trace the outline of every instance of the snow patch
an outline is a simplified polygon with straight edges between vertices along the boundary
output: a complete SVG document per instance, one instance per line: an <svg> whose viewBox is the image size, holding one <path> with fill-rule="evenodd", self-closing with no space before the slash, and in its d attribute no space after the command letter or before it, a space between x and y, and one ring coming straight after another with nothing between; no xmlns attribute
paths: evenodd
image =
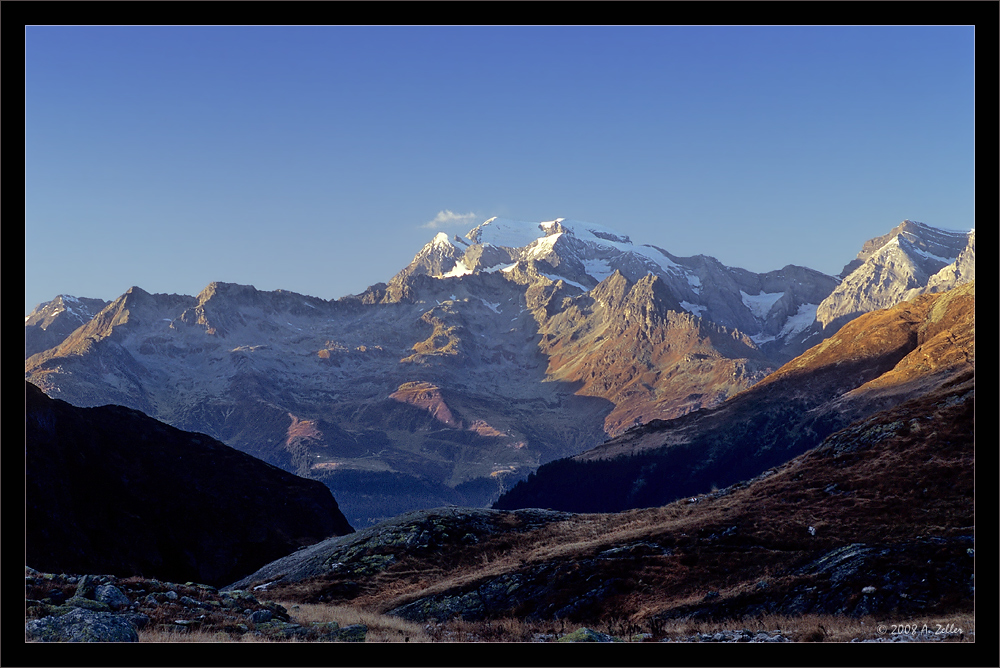
<svg viewBox="0 0 1000 668"><path fill-rule="evenodd" d="M587 254L599 256L604 259L588 261L587 273L599 282L612 273L608 266L608 260L620 255L633 254L646 261L647 265L666 271L676 271L684 269L671 260L663 250L649 245L635 246L629 237L600 225L561 218L535 223L517 221L495 217L486 221L469 232L465 237L476 243L524 250L525 257L538 259L551 252L553 245L562 234L569 234L595 252Z"/></svg>
<svg viewBox="0 0 1000 668"><path fill-rule="evenodd" d="M466 265L463 260L459 260L451 270L441 275L442 278L454 277L458 277L474 273L473 270Z"/></svg>
<svg viewBox="0 0 1000 668"><path fill-rule="evenodd" d="M741 290L740 292L742 301L755 317L761 319L765 319L776 301L780 299L784 294L784 292L774 293L766 293L762 291L757 295L749 295Z"/></svg>
<svg viewBox="0 0 1000 668"><path fill-rule="evenodd" d="M798 309L796 314L788 317L779 334L778 337L784 339L805 330L815 322L818 304L801 304Z"/></svg>
<svg viewBox="0 0 1000 668"><path fill-rule="evenodd" d="M554 243L562 236L562 233L557 233L535 240L526 250L528 258L539 259L553 252Z"/></svg>
<svg viewBox="0 0 1000 668"><path fill-rule="evenodd" d="M933 254L916 247L913 247L913 250L920 255L926 258L941 262L947 265L953 263L957 260L957 256L952 258L947 258L936 255Z"/></svg>
<svg viewBox="0 0 1000 668"><path fill-rule="evenodd" d="M435 246L454 246L450 239L449 235L443 232L438 232L435 236L430 243L430 245Z"/></svg>
<svg viewBox="0 0 1000 668"><path fill-rule="evenodd" d="M589 288L586 287L579 283L565 278L557 275L550 274L540 273L540 275L553 281L562 281L567 284L574 286L580 289L584 292L588 292Z"/></svg>
<svg viewBox="0 0 1000 668"><path fill-rule="evenodd" d="M523 248L542 236L544 231L538 223L530 223L494 217L486 221L469 232L465 237L477 243L510 248Z"/></svg>
<svg viewBox="0 0 1000 668"><path fill-rule="evenodd" d="M484 299L480 298L480 301L487 307L495 313L502 314L499 308L500 304L499 302L494 303L488 302Z"/></svg>
<svg viewBox="0 0 1000 668"><path fill-rule="evenodd" d="M707 306L695 304L685 301L681 301L680 304L685 310L699 317L703 317L703 312L707 310Z"/></svg>
<svg viewBox="0 0 1000 668"><path fill-rule="evenodd" d="M586 273L598 282L602 281L611 275L613 271L609 263L606 259L592 259L583 261L584 267Z"/></svg>

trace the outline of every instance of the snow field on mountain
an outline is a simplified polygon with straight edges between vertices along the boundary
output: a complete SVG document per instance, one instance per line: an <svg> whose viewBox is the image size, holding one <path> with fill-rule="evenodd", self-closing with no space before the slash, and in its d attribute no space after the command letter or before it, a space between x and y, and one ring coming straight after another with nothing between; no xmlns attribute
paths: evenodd
<svg viewBox="0 0 1000 668"><path fill-rule="evenodd" d="M744 305L752 312L754 316L760 319L765 319L773 306L784 294L784 292L772 293L766 293L762 291L757 295L749 295L741 290L740 292L742 299Z"/></svg>

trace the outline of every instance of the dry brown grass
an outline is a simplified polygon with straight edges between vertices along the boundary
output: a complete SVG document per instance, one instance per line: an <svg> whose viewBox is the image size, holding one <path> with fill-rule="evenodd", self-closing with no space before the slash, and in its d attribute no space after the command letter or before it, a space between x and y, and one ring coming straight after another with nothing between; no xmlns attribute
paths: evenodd
<svg viewBox="0 0 1000 668"><path fill-rule="evenodd" d="M391 616L383 615L354 606L294 603L286 601L276 601L288 610L291 622L307 626L314 622L336 622L342 627L358 624L365 625L368 629L365 642L428 642L435 640L422 625ZM165 630L161 628L152 628L139 633L139 642L154 643L293 643L307 642L296 638L274 638L252 633L232 634L223 631L179 630Z"/></svg>
<svg viewBox="0 0 1000 668"><path fill-rule="evenodd" d="M219 643L244 642L243 638L235 637L223 631L210 632L194 630L188 631L175 631L156 628L148 630L145 629L139 632L139 643ZM247 634L245 642L269 642L269 640Z"/></svg>
<svg viewBox="0 0 1000 668"><path fill-rule="evenodd" d="M796 642L823 642L840 643L867 639L890 638L896 633L902 633L910 628L924 629L952 642L975 642L975 618L974 614L958 614L944 616L920 616L894 622L877 617L862 617L858 618L824 615L806 615L795 617L776 615L767 615L735 621L719 622L709 622L686 620L676 620L663 626L664 635L675 639L698 634L745 629L755 633L761 631L771 634L778 633ZM961 629L961 633L945 633L953 629Z"/></svg>
<svg viewBox="0 0 1000 668"><path fill-rule="evenodd" d="M405 620L398 617L381 614L355 606L344 605L302 604L285 601L276 601L287 609L293 622L305 625L314 622L336 622L342 626L361 624L368 628L366 642L429 642L431 638L423 625Z"/></svg>
<svg viewBox="0 0 1000 668"><path fill-rule="evenodd" d="M895 622L873 617L854 618L825 615L806 615L800 616L764 615L740 620L716 621L681 619L662 621L651 618L632 620L613 618L590 627L627 642L682 641L723 632L749 631L754 634L764 632L772 636L778 634L793 642L847 643L853 640L891 639L895 634L913 630L926 630L944 642L975 642L975 616L972 612L943 616L921 616ZM294 622L302 624L336 621L341 625L362 624L368 627L366 642L381 643L403 642L499 643L552 642L582 626L561 621L531 622L509 617L479 622L457 620L441 623L420 624L346 605L300 604L285 602ZM275 639L249 634L234 636L223 632L183 631L140 631L140 643L301 643L299 639Z"/></svg>

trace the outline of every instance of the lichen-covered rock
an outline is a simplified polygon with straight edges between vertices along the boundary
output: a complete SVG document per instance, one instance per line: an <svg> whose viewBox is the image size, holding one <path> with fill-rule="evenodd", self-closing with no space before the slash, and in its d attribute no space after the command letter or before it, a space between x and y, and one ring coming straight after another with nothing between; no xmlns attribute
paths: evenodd
<svg viewBox="0 0 1000 668"><path fill-rule="evenodd" d="M51 616L25 623L25 631L27 639L42 642L138 642L138 633L132 622L124 616L108 612L96 612L78 608L60 616Z"/></svg>
<svg viewBox="0 0 1000 668"><path fill-rule="evenodd" d="M255 625L255 631L259 634L273 638L289 639L295 637L304 637L308 635L309 629L299 624L273 619Z"/></svg>
<svg viewBox="0 0 1000 668"><path fill-rule="evenodd" d="M558 642L620 642L619 639L607 634L601 633L585 627L579 629L558 639Z"/></svg>
<svg viewBox="0 0 1000 668"><path fill-rule="evenodd" d="M98 576L86 574L80 577L78 581L75 596L83 598L95 599L96 589L99 583L97 577Z"/></svg>
<svg viewBox="0 0 1000 668"><path fill-rule="evenodd" d="M74 596L66 600L65 606L67 606L89 610L95 612L110 612L111 608L108 604L88 598L86 598L79 596Z"/></svg>
<svg viewBox="0 0 1000 668"><path fill-rule="evenodd" d="M112 611L118 611L126 608L130 605L130 601L126 595L117 587L113 585L100 585L95 588L95 600L107 604Z"/></svg>
<svg viewBox="0 0 1000 668"><path fill-rule="evenodd" d="M268 610L259 610L254 612L249 616L249 620L255 624L259 624L271 621L273 614Z"/></svg>
<svg viewBox="0 0 1000 668"><path fill-rule="evenodd" d="M329 637L323 638L340 642L365 642L367 631L367 626L360 624L356 624L343 627L338 630Z"/></svg>

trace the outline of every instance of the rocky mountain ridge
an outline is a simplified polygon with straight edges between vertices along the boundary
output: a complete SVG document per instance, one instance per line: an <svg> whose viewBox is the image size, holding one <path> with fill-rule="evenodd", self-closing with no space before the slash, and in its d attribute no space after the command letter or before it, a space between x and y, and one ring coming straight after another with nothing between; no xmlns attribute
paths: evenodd
<svg viewBox="0 0 1000 668"><path fill-rule="evenodd" d="M757 383L784 362L830 334L813 315L837 286L837 279L794 265L765 275L727 267L707 256L680 258L653 246L635 246L627 236L600 226L561 219L535 224L491 218L461 238L438 234L397 276L360 294L329 301L285 291L263 292L249 286L213 282L197 296L152 295L135 286L59 343L26 359L26 377L51 395L81 406L126 405L180 428L202 432L286 470L326 482L355 526L365 526L409 509L450 503L485 505L544 462L581 452L640 423L677 417L718 404Z"/></svg>

